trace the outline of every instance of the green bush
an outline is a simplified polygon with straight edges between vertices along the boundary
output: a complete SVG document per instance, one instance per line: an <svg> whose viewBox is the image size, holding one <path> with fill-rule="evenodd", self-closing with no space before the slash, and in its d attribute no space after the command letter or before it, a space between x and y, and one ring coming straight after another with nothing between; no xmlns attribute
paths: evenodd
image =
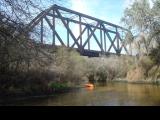
<svg viewBox="0 0 160 120"><path fill-rule="evenodd" d="M107 71L108 72L107 68L103 67L100 67L97 72L96 76L98 77L98 80L96 81L101 82L107 82L108 75Z"/></svg>
<svg viewBox="0 0 160 120"><path fill-rule="evenodd" d="M62 88L62 90L70 87L66 84L68 83L60 83L50 82L48 85L48 86L50 89L61 90Z"/></svg>
<svg viewBox="0 0 160 120"><path fill-rule="evenodd" d="M157 47L152 49L149 55L152 60L156 66L157 65L160 66L160 58L159 60L160 56L160 44L159 42Z"/></svg>

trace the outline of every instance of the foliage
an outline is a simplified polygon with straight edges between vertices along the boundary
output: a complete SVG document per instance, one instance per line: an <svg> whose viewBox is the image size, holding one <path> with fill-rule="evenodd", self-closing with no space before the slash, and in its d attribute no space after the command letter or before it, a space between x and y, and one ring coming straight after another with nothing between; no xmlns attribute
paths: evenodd
<svg viewBox="0 0 160 120"><path fill-rule="evenodd" d="M1 5L0 12L4 14L9 18L14 21L19 22L21 21L22 23L22 19L26 18L30 18L31 16L31 10L38 8L38 6L40 5L36 4L39 0L34 1L30 0L1 0L0 3Z"/></svg>
<svg viewBox="0 0 160 120"><path fill-rule="evenodd" d="M56 57L55 60L55 64L59 69L60 74L61 72L61 80L66 81L70 81L77 84L78 84L80 80L81 81L86 72L84 71L86 70L85 67L85 59L81 56L80 55L78 52L65 47L61 47L63 48L59 48L55 56Z"/></svg>
<svg viewBox="0 0 160 120"><path fill-rule="evenodd" d="M149 70L154 66L153 62L149 57L145 56L144 56L140 58L138 62L138 67L141 67L142 68L144 72L144 76L146 77L150 77L148 75Z"/></svg>
<svg viewBox="0 0 160 120"><path fill-rule="evenodd" d="M60 4L66 2L65 4L67 4L68 1L62 0L44 0L46 1L42 0L1 0L0 3L1 7L0 8L0 13L3 13L3 15L8 16L6 17L13 21L17 23L22 23L22 22L26 24L27 23L33 19L36 15L45 9L46 9L52 5L55 4Z"/></svg>
<svg viewBox="0 0 160 120"><path fill-rule="evenodd" d="M144 81L148 82L155 83L155 81L157 81L159 77L159 68L149 56L142 56L144 57L140 57L138 60L138 64L133 66L136 66L130 69L129 70L127 74L127 80L131 82L139 82Z"/></svg>
<svg viewBox="0 0 160 120"><path fill-rule="evenodd" d="M119 56L121 57L117 57L109 56L111 57L97 58L86 59L87 65L87 76L89 80L89 81L94 82L105 82L117 79L118 78L125 78L127 74L128 71L134 62L134 59L129 57Z"/></svg>
<svg viewBox="0 0 160 120"><path fill-rule="evenodd" d="M38 11L42 10L43 7L38 4L42 1L40 0L34 0L36 1L28 0L1 0L0 3L1 7L0 8L0 59L0 74L2 74L8 71L19 72L29 71L31 69L35 66L39 68L42 67L47 66L53 59L52 55L45 51L41 49L41 46L37 44L34 40L32 40L29 34L24 32L26 31L25 30L28 20L32 19L33 10L34 11L38 12Z"/></svg>
<svg viewBox="0 0 160 120"><path fill-rule="evenodd" d="M132 35L129 36L135 36L133 37L129 37L130 42L128 43L132 43L134 47L134 49L136 49L139 55L149 55L150 51L155 45L159 40L159 35L160 31L159 22L160 24L159 14L156 12L160 9L159 6L159 0L155 0L153 8L152 9L149 3L149 0L142 0L140 1L135 1L130 7L126 9L124 13L124 17L122 18L122 22L132 31Z"/></svg>
<svg viewBox="0 0 160 120"><path fill-rule="evenodd" d="M145 75L144 70L142 67L137 67L134 69L132 69L127 72L127 81L132 82L137 82L142 81L146 78L145 77L144 73Z"/></svg>
<svg viewBox="0 0 160 120"><path fill-rule="evenodd" d="M48 82L52 81L55 77L55 74L47 70L33 70L28 72L24 72L16 73L11 71L6 74L0 74L0 96L4 96L20 94L21 93L23 95L27 95L39 93L46 93L48 89Z"/></svg>
<svg viewBox="0 0 160 120"><path fill-rule="evenodd" d="M52 58L52 56L47 56L44 52L39 49L40 47L35 42L30 40L29 35L21 35L17 37L16 35L16 37L13 35L20 31L24 27L18 26L18 25L8 21L5 21L7 22L1 24L0 27L0 58L1 56L0 63L0 72L1 74L11 70L16 72L17 71L26 71L30 69L33 64L39 67L42 67L43 65L47 65L47 62L45 62L44 58L48 59L48 60ZM19 27L20 29L18 30L15 28ZM1 22L2 20L2 19L0 20Z"/></svg>
<svg viewBox="0 0 160 120"><path fill-rule="evenodd" d="M49 88L56 90L61 90L62 89L63 90L69 87L66 83L59 83L55 82L57 83L53 82L50 82L48 85Z"/></svg>
<svg viewBox="0 0 160 120"><path fill-rule="evenodd" d="M153 48L150 53L150 58L153 60L154 64L160 66L160 43L157 48Z"/></svg>
<svg viewBox="0 0 160 120"><path fill-rule="evenodd" d="M130 27L131 32L126 34L126 40L129 41L128 44L131 44L134 52L139 56L137 60L137 65L133 65L134 67L130 69L128 73L127 74L127 78L132 81L137 80L135 81L146 80L150 78L151 78L151 81L157 80L159 75L159 65L160 52L159 54L160 49L159 45L160 41L160 16L159 12L160 8L160 0L156 0L152 1L153 3L153 7L150 6L149 1L150 0L142 0L140 1L136 0L133 4L126 9L124 13L124 18L123 16L122 21L129 29Z"/></svg>
<svg viewBox="0 0 160 120"><path fill-rule="evenodd" d="M148 28L150 23L149 23L152 18L151 19L152 15L151 8L150 9L149 1L147 0L143 0L137 1L137 0L129 7L131 8L127 8L124 12L124 18L123 16L122 20L125 24L133 29L135 29L141 32L147 31Z"/></svg>

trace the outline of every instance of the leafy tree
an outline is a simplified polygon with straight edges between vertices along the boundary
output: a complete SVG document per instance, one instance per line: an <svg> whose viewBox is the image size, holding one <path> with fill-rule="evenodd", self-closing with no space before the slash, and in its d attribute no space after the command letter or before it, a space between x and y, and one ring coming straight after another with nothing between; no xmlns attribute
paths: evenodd
<svg viewBox="0 0 160 120"><path fill-rule="evenodd" d="M133 33L132 35L131 31L130 31L126 33L125 39L125 43L126 45L129 44L130 49L130 53L132 56L132 45L134 38Z"/></svg>
<svg viewBox="0 0 160 120"><path fill-rule="evenodd" d="M139 0L141 1L136 0L131 7L126 9L124 12L124 18L123 16L122 21L129 27L130 27L138 32L146 32L148 28L150 23L149 22L152 18L151 19L152 15L151 9L149 5L149 1L147 0Z"/></svg>
<svg viewBox="0 0 160 120"><path fill-rule="evenodd" d="M155 65L160 66L160 43L157 48L153 48L150 53L150 56L153 61Z"/></svg>
<svg viewBox="0 0 160 120"><path fill-rule="evenodd" d="M159 6L160 1L159 0L155 0L153 8L150 7L149 0L140 0L142 1L137 0L129 7L131 8L127 8L124 13L124 18L123 16L122 21L129 29L130 27L132 32L131 34L135 37L130 37L130 43L134 44L134 46L139 52L137 53L144 55L142 54L146 54L149 55L150 51L155 45L155 43L159 40L160 26L159 12L157 12L160 8L160 4Z"/></svg>

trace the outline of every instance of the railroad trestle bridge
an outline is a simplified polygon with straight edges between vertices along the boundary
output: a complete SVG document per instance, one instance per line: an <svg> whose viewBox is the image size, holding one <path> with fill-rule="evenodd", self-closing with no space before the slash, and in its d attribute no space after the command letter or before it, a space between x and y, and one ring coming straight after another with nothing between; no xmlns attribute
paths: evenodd
<svg viewBox="0 0 160 120"><path fill-rule="evenodd" d="M122 27L96 18L68 9L57 5L53 5L53 6L46 10L42 12L38 15L28 24L27 29L28 31L32 31L36 26L39 26L39 42L43 44L45 44L45 35L44 37L45 28L46 24L51 31L51 34L48 34L52 37L48 37L51 39L50 45L55 46L57 45L57 41L63 46L76 49L79 51L81 55L88 56L99 56L99 54L106 54L104 55L112 54L121 55L122 53L122 48L124 52L125 50L125 54L129 54L128 49L125 43L124 36L128 31L128 30ZM56 32L58 31L56 27L60 25L56 22L57 20L61 22L61 27L62 25L64 30L65 28L65 33L63 32ZM92 50L96 44L98 50ZM74 28L73 24L79 26ZM95 43L93 46L93 39ZM63 37L67 38L66 39L65 41ZM76 36L75 34L76 31Z"/></svg>

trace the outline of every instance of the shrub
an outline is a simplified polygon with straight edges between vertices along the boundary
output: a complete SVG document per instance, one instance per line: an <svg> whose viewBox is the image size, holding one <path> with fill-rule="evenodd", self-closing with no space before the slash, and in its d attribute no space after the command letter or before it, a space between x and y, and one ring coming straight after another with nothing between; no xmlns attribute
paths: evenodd
<svg viewBox="0 0 160 120"><path fill-rule="evenodd" d="M153 62L148 56L144 56L139 59L139 64L138 62L139 68L140 66L143 70L146 78L147 76L148 78L148 73L150 69L154 66Z"/></svg>
<svg viewBox="0 0 160 120"><path fill-rule="evenodd" d="M160 42L157 47L158 48L153 48L150 53L149 55L152 60L154 64L160 66L160 58L159 60L160 56Z"/></svg>
<svg viewBox="0 0 160 120"><path fill-rule="evenodd" d="M60 83L54 82L50 82L49 84L48 82L48 86L50 89L57 90L62 90L70 87L65 83Z"/></svg>
<svg viewBox="0 0 160 120"><path fill-rule="evenodd" d="M127 74L127 80L130 82L134 82L141 81L145 79L145 74L144 76L145 73L143 69L144 68L139 67L138 68L130 70Z"/></svg>
<svg viewBox="0 0 160 120"><path fill-rule="evenodd" d="M80 83L82 79L86 72L85 64L85 60L84 57L80 56L80 54L78 52L65 47L61 47L63 48L58 49L56 55L55 63L56 63L55 65L59 68L59 72L61 75L61 81L68 81L66 82L70 81L76 84Z"/></svg>
<svg viewBox="0 0 160 120"><path fill-rule="evenodd" d="M107 81L107 77L108 79L109 77L107 72L109 71L105 68L107 67L99 67L96 75L98 78L98 80L96 81L101 82L106 82Z"/></svg>
<svg viewBox="0 0 160 120"><path fill-rule="evenodd" d="M89 81L94 82L92 81L96 82L101 81L101 82L112 80L119 78L126 78L128 70L129 70L130 66L134 63L134 59L133 58L120 56L121 57L109 56L111 57L96 58L86 59L87 63L87 76L89 80Z"/></svg>

